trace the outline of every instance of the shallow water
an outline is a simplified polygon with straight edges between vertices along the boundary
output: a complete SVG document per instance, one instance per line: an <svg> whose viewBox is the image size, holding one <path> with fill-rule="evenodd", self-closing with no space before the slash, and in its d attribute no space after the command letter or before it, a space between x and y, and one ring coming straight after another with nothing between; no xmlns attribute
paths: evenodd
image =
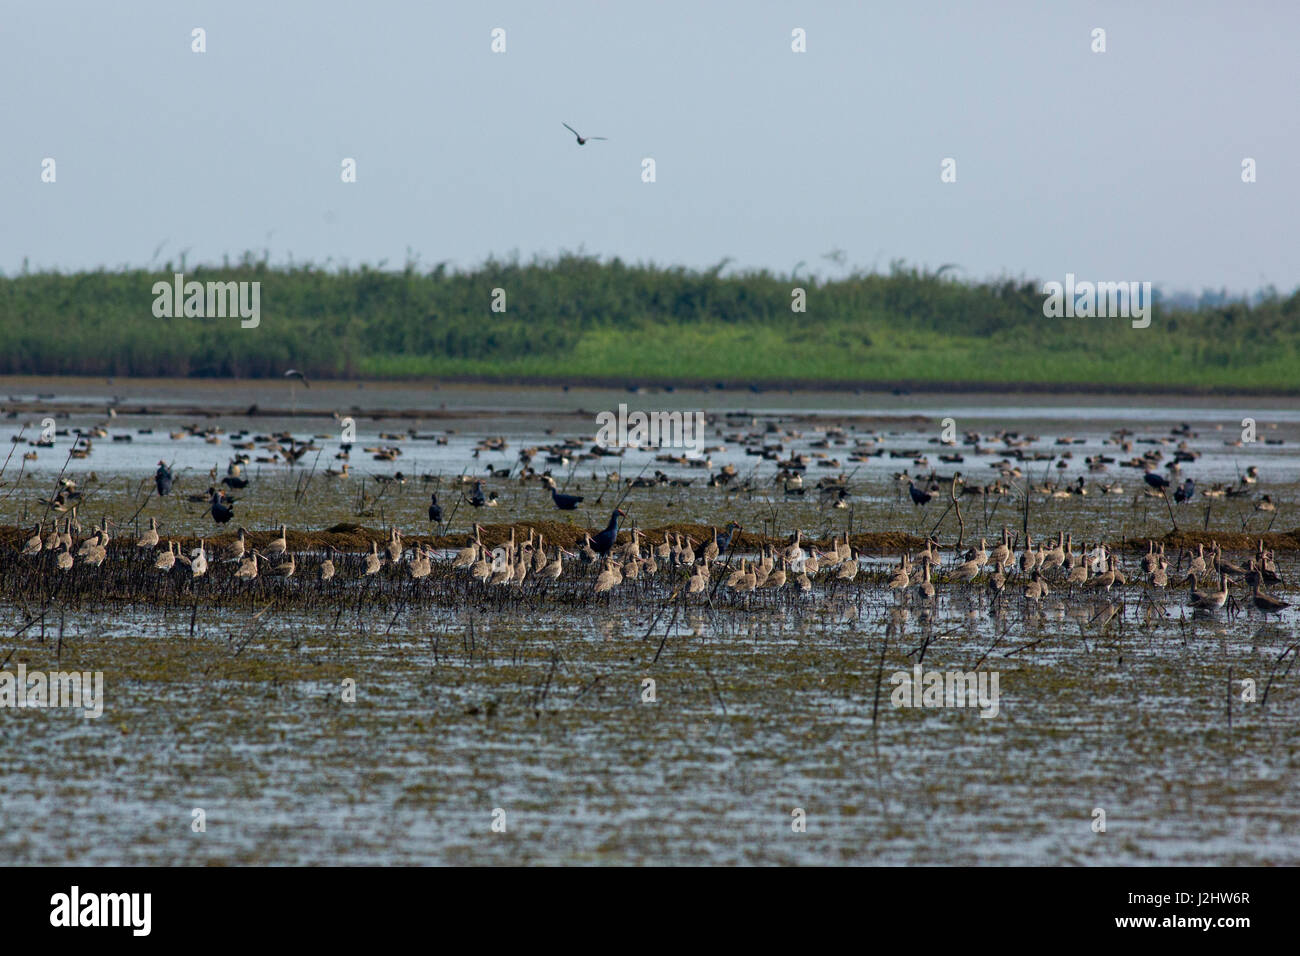
<svg viewBox="0 0 1300 956"><path fill-rule="evenodd" d="M1273 863L1300 863L1300 794L1295 607L1265 622L1256 612L1192 617L1180 589L1072 598L1058 588L1039 608L942 583L937 608L899 600L882 586L892 556L867 556L853 585L818 583L811 597L764 594L671 603L672 576L625 587L603 606L544 592L423 592L391 568L370 591L346 559L340 588L317 608L276 601L277 589L315 587L308 574L266 585L262 614L205 603L54 608L0 650L8 668L102 670L106 701L102 719L56 710L0 710L0 861L23 863ZM425 532L426 491L439 486L451 511L450 477L514 465L520 447L595 433L595 410L689 402L692 396L512 389L313 386L290 395L285 384L30 384L8 380L0 393L50 404L102 398L326 411L320 418L217 415L223 444L166 435L194 416L119 416L107 425L133 442L95 441L91 458L67 463L86 494L84 524L109 514L124 537L153 515L167 535L212 530L211 520L180 496L146 501L139 489L160 457L175 461L180 492L203 491L212 465L224 467L233 430L329 434L306 499L295 503L294 486L312 466L252 465L236 514L248 528L319 528L345 520ZM776 467L709 429L714 469L732 460L754 490L703 488L704 470L657 462L650 451L578 464L568 487L589 496L573 521L599 528L621 492L605 471L695 477L692 488L633 489L623 505L642 528L687 520L820 535L847 529L929 531L943 512L913 507L890 476L910 459L845 460L854 437L873 431L889 450L922 449L937 470L991 482L1000 454L939 463L938 418L953 415L959 432L1005 428L1039 436L1035 450L1074 454L1060 480L1072 480L1103 443L1119 423L1153 439L1188 421L1200 459L1183 467L1203 488L1256 464L1262 479L1250 498L1197 500L1174 511L1180 526L1234 531L1294 528L1296 406L1285 399L1152 402L976 397L741 394L708 392L710 414L745 407L757 424L717 420L722 434L765 429L769 419L804 436L785 440L786 452L811 450L818 424L844 426L850 445L823 449L852 474L850 509L783 495L770 481ZM1165 502L1139 494L1139 473L1113 466L1097 479L1122 481L1124 495L1031 499L1028 527L1037 540L1066 528L1081 542L1163 534L1171 527ZM982 719L975 708L893 708L889 677L920 661L925 669L998 672L998 716ZM33 523L67 455L64 437L23 469L11 459L1 479L0 524ZM448 417L359 422L350 480L323 479L339 443L330 410L363 391L366 409L448 406ZM495 478L496 509L457 507L451 526L557 517L538 485ZM1010 501L964 501L967 542L1025 519ZM397 463L370 462L359 449L408 426L423 434L455 429L447 444L407 439ZM1280 445L1225 446L1248 414ZM13 635L42 598L0 604L0 623ZM384 490L356 478L401 469L413 480ZM506 435L506 450L473 454L479 438ZM79 411L57 424L89 428L105 415ZM576 595L591 578L575 564L563 586ZM1284 580L1296 579L1295 555L1277 556ZM949 514L938 531L949 550L958 528ZM357 681L356 703L341 701L344 678ZM1259 493L1271 493L1278 511L1256 512ZM206 833L191 831L194 808L206 811ZM1243 677L1256 681L1255 702L1242 701ZM794 809L806 812L806 833L791 830ZM195 587L223 587L222 568ZM655 702L642 701L644 679L655 680ZM1095 809L1105 810L1106 832L1094 832ZM504 810L505 832L493 832L494 810ZM1033 465L1055 479L1055 459ZM1055 447L1063 433L1085 444ZM1296 602L1289 583L1273 592Z"/></svg>

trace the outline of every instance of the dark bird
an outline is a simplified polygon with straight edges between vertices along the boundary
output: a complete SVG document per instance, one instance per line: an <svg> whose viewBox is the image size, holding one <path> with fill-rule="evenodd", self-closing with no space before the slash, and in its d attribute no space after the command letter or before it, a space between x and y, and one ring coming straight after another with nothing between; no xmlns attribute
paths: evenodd
<svg viewBox="0 0 1300 956"><path fill-rule="evenodd" d="M1184 481L1183 485L1175 490L1174 497L1176 503L1183 503L1189 501L1193 498L1195 488L1193 479L1189 477Z"/></svg>
<svg viewBox="0 0 1300 956"><path fill-rule="evenodd" d="M573 510L584 500L584 496L579 496L562 493L552 487L551 492L553 501L557 508L561 510Z"/></svg>
<svg viewBox="0 0 1300 956"><path fill-rule="evenodd" d="M922 506L932 500L933 494L916 488L913 482L909 480L909 493L915 505Z"/></svg>
<svg viewBox="0 0 1300 956"><path fill-rule="evenodd" d="M604 555L608 553L615 543L618 535L618 526L620 518L626 516L626 512L621 509L614 509L608 524L604 530L591 538L591 548L597 555Z"/></svg>
<svg viewBox="0 0 1300 956"><path fill-rule="evenodd" d="M155 474L155 481L157 492L160 496L166 496L171 492L173 481L173 474L164 461L159 461L157 470Z"/></svg>
<svg viewBox="0 0 1300 956"><path fill-rule="evenodd" d="M284 372L284 377L289 378L296 378L302 381L305 387L311 387L305 376L301 371L295 369L291 369Z"/></svg>
<svg viewBox="0 0 1300 956"><path fill-rule="evenodd" d="M470 505L476 508L482 507L487 504L487 499L484 492L482 481L476 481L472 490L467 500Z"/></svg>
<svg viewBox="0 0 1300 956"><path fill-rule="evenodd" d="M557 508L561 510L574 510L578 504L584 500L584 496L579 496L562 493L559 491L553 478L546 476L543 479L551 491L553 501Z"/></svg>
<svg viewBox="0 0 1300 956"><path fill-rule="evenodd" d="M243 477L232 475L228 475L222 478L222 484L232 489L242 489L248 486L249 480Z"/></svg>
<svg viewBox="0 0 1300 956"><path fill-rule="evenodd" d="M234 514L233 502L226 503L223 492L218 491L214 491L211 498L210 510L214 519L217 524L224 524L230 521Z"/></svg>
<svg viewBox="0 0 1300 956"><path fill-rule="evenodd" d="M1163 491L1169 487L1170 483L1168 479L1161 475L1152 471L1144 473L1144 481L1152 488Z"/></svg>
<svg viewBox="0 0 1300 956"><path fill-rule="evenodd" d="M717 541L719 553L724 554L729 550L732 539L736 532L741 531L741 525L733 521L727 525L725 534L718 536Z"/></svg>
<svg viewBox="0 0 1300 956"><path fill-rule="evenodd" d="M566 123L562 123L565 127L567 129L575 135L578 145L583 145L590 140L606 140L606 137L598 136L592 136L584 137Z"/></svg>
<svg viewBox="0 0 1300 956"><path fill-rule="evenodd" d="M442 523L442 509L438 502L436 493L431 494L431 502L428 511L428 518L430 522L437 524Z"/></svg>

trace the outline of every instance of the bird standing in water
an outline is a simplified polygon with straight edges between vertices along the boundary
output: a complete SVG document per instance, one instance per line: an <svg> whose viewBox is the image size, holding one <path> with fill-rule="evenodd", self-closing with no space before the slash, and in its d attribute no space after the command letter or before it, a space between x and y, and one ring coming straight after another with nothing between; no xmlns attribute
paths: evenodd
<svg viewBox="0 0 1300 956"><path fill-rule="evenodd" d="M213 490L210 506L210 510L214 519L217 524L224 524L230 521L234 514L233 503L226 503L224 494L222 492Z"/></svg>
<svg viewBox="0 0 1300 956"><path fill-rule="evenodd" d="M431 523L438 524L442 523L442 509L438 502L436 493L431 494L431 502L428 511L428 518Z"/></svg>
<svg viewBox="0 0 1300 956"><path fill-rule="evenodd" d="M621 509L615 509L611 515L609 522L604 530L591 538L590 547L598 555L607 555L617 539L618 533L618 525L621 518L626 516L626 512Z"/></svg>
<svg viewBox="0 0 1300 956"><path fill-rule="evenodd" d="M467 500L470 505L476 508L482 507L487 504L487 499L483 487L482 481L475 481L473 488Z"/></svg>
<svg viewBox="0 0 1300 956"><path fill-rule="evenodd" d="M159 461L155 476L155 483L157 492L159 496L166 496L171 492L173 483L173 474L164 461Z"/></svg>
<svg viewBox="0 0 1300 956"><path fill-rule="evenodd" d="M553 478L547 476L546 483L550 489L552 498L554 503L559 510L573 510L584 500L583 496L572 495L563 493L559 491Z"/></svg>

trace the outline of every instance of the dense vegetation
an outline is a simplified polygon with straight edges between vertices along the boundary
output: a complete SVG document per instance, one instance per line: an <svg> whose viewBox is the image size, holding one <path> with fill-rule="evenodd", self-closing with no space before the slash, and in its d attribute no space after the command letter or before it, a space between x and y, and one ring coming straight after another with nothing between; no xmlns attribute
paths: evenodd
<svg viewBox="0 0 1300 956"><path fill-rule="evenodd" d="M261 281L261 324L242 330L238 318L156 318L152 286L175 270L29 274L0 278L0 373L268 377L293 366L314 377L474 377L754 383L802 381L812 383L923 382L1028 383L1300 390L1300 293L1196 309L1163 307L1157 300L1149 329L1133 329L1125 318L1044 318L1041 283L1028 281L965 282L896 264L889 274L858 274L828 282L756 272L734 275L568 256L529 263L490 261L470 272L323 268L307 265L276 268L248 256L236 266L186 268L186 281ZM797 286L807 290L807 312L791 312L791 292ZM505 289L506 312L491 312L493 289Z"/></svg>

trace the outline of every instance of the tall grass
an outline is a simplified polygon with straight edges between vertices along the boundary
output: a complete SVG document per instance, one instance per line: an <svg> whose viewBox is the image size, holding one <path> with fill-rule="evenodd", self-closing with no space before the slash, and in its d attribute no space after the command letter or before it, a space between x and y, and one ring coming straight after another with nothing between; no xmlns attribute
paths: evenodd
<svg viewBox="0 0 1300 956"><path fill-rule="evenodd" d="M695 271L568 256L525 263L491 260L470 271L330 269L309 265L275 267L247 256L235 265L186 268L186 280L261 281L261 325L242 330L237 319L155 318L152 283L171 278L173 270L26 274L0 279L0 374L272 377L293 366L315 377L416 378L462 376L752 383L800 381L843 384L878 381L1024 383L1300 390L1300 294L1193 310L1155 307L1151 328L1136 330L1124 319L1045 319L1039 282L1022 281L965 282L897 264L886 274L856 274L833 281L783 277L764 271L722 276L719 269ZM806 289L807 312L791 312L791 289ZM506 312L492 312L493 289L505 289Z"/></svg>

